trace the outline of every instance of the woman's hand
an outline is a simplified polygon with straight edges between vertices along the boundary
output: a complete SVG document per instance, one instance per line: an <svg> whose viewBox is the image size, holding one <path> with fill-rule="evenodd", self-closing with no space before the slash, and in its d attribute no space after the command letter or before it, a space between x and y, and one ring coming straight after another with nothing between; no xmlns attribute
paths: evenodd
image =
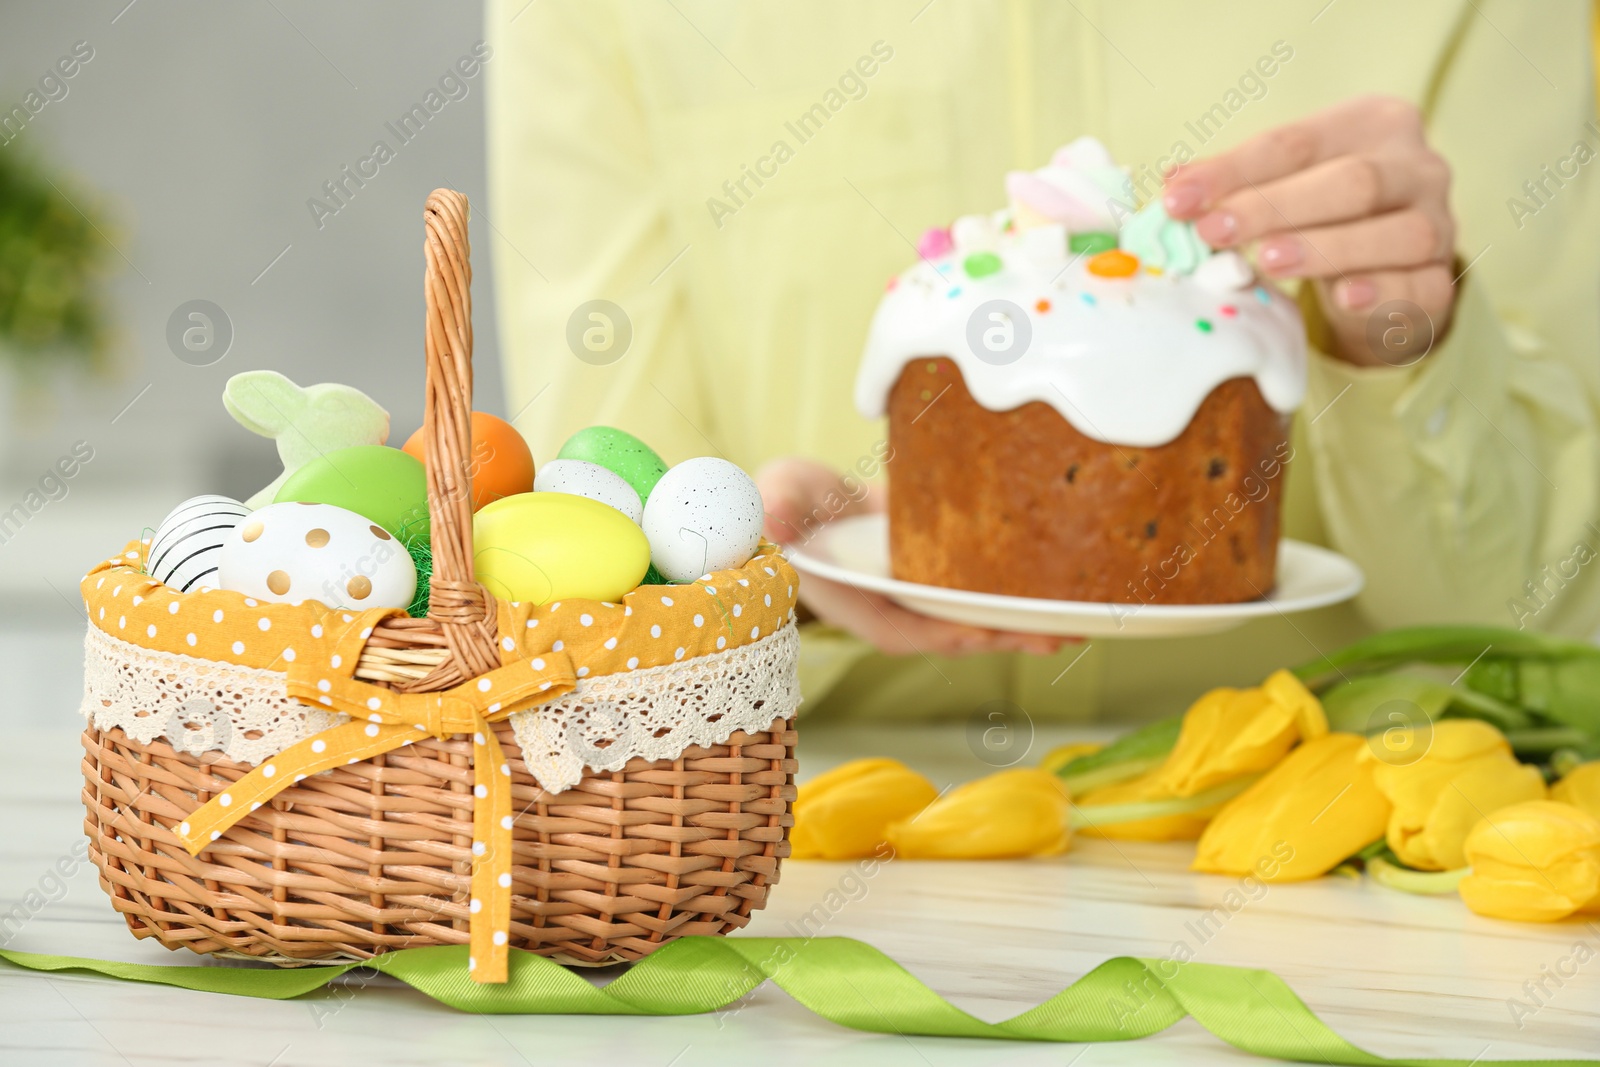
<svg viewBox="0 0 1600 1067"><path fill-rule="evenodd" d="M1313 279L1340 358L1362 365L1411 363L1448 327L1455 297L1453 260L1456 227L1448 202L1450 168L1427 144L1419 110L1409 102L1390 97L1364 95L1256 136L1227 152L1180 167L1167 181L1162 200L1170 217L1195 220L1199 235L1215 249L1258 243L1259 266L1272 277ZM1410 302L1427 315L1431 327L1388 316L1369 331L1372 310L1394 300ZM1427 333L1401 345L1393 326Z"/></svg>
<svg viewBox="0 0 1600 1067"><path fill-rule="evenodd" d="M908 611L882 595L807 575L802 580L799 599L820 619L847 630L886 654L957 656L983 652L1022 651L1048 656L1071 639L1043 635L1002 632L942 621ZM772 461L756 476L767 514L766 536L778 543L803 547L825 523L843 516L884 511L885 490L869 490L863 482L849 483L819 462L793 457Z"/></svg>

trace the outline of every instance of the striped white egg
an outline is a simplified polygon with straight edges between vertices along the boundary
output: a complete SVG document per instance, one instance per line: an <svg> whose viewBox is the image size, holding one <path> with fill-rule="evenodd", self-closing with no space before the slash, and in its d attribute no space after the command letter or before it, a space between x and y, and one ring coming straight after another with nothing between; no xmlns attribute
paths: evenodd
<svg viewBox="0 0 1600 1067"><path fill-rule="evenodd" d="M184 501L175 507L160 524L150 544L146 572L165 584L184 592L207 588L220 588L217 572L221 546L226 535L250 513L250 509L239 500L216 494L203 494Z"/></svg>
<svg viewBox="0 0 1600 1067"><path fill-rule="evenodd" d="M558 492L591 498L620 511L636 524L642 520L642 505L637 491L619 475L601 465L581 460L557 459L546 462L538 471L533 487L535 492Z"/></svg>
<svg viewBox="0 0 1600 1067"><path fill-rule="evenodd" d="M761 496L753 480L735 464L717 457L690 459L669 469L656 485L645 504L641 525L651 547L652 561L659 572L670 580L686 582L716 571L741 566L753 556L759 544L764 516Z"/></svg>

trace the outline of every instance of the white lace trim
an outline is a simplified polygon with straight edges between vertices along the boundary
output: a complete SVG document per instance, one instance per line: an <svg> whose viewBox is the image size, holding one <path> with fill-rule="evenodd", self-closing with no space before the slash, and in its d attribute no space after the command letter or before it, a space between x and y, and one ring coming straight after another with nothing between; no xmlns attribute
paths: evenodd
<svg viewBox="0 0 1600 1067"><path fill-rule="evenodd" d="M511 715L510 722L529 769L551 793L574 786L586 767L601 771L618 770L636 755L649 760L674 759L688 746L722 744L736 731L763 731L775 718L792 718L799 704L797 628L792 622L764 639L735 649L670 665L578 680L576 689L562 700ZM196 757L215 752L232 761L258 763L327 728L348 721L348 716L309 707L287 696L285 674L148 649L124 642L90 625L85 642L85 687L82 712L101 731L116 727L141 744L160 738Z"/></svg>
<svg viewBox="0 0 1600 1067"><path fill-rule="evenodd" d="M198 756L214 751L235 762L258 763L331 726L349 721L348 715L311 708L287 696L285 673L148 649L114 638L91 624L85 640L85 687L82 711L100 731L119 726L129 737L143 744L162 737L179 750Z"/></svg>
<svg viewBox="0 0 1600 1067"><path fill-rule="evenodd" d="M797 672L799 641L797 626L791 622L766 638L738 648L669 665L582 679L566 698L510 716L516 738L529 769L547 789L556 793L577 783L586 766L597 771L618 771L635 755L649 760L676 759L688 746L722 744L736 731L764 731L776 718L792 718L801 700Z"/></svg>

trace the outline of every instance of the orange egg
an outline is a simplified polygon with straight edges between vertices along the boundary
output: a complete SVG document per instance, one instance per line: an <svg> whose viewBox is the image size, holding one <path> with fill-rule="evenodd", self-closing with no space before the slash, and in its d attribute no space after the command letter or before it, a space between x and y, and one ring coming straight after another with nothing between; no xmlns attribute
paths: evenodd
<svg viewBox="0 0 1600 1067"><path fill-rule="evenodd" d="M499 417L483 412L472 412L472 445L470 463L474 512L499 498L532 491L535 472L533 458L526 442L515 428ZM426 463L423 430L419 428L405 443L403 450Z"/></svg>

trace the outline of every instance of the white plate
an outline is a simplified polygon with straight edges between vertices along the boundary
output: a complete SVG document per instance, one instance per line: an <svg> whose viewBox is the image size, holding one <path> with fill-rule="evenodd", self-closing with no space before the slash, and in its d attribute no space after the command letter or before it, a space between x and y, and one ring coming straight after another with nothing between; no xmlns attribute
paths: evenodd
<svg viewBox="0 0 1600 1067"><path fill-rule="evenodd" d="M886 515L866 515L829 522L804 547L789 546L784 553L799 572L887 595L906 608L936 618L1000 630L1095 637L1166 637L1206 634L1228 630L1254 618L1302 612L1349 600L1361 591L1365 578L1355 563L1332 550L1288 539L1280 541L1275 591L1266 598L1252 602L1206 605L1151 605L1064 601L988 594L901 581L891 577L888 560L888 525Z"/></svg>

